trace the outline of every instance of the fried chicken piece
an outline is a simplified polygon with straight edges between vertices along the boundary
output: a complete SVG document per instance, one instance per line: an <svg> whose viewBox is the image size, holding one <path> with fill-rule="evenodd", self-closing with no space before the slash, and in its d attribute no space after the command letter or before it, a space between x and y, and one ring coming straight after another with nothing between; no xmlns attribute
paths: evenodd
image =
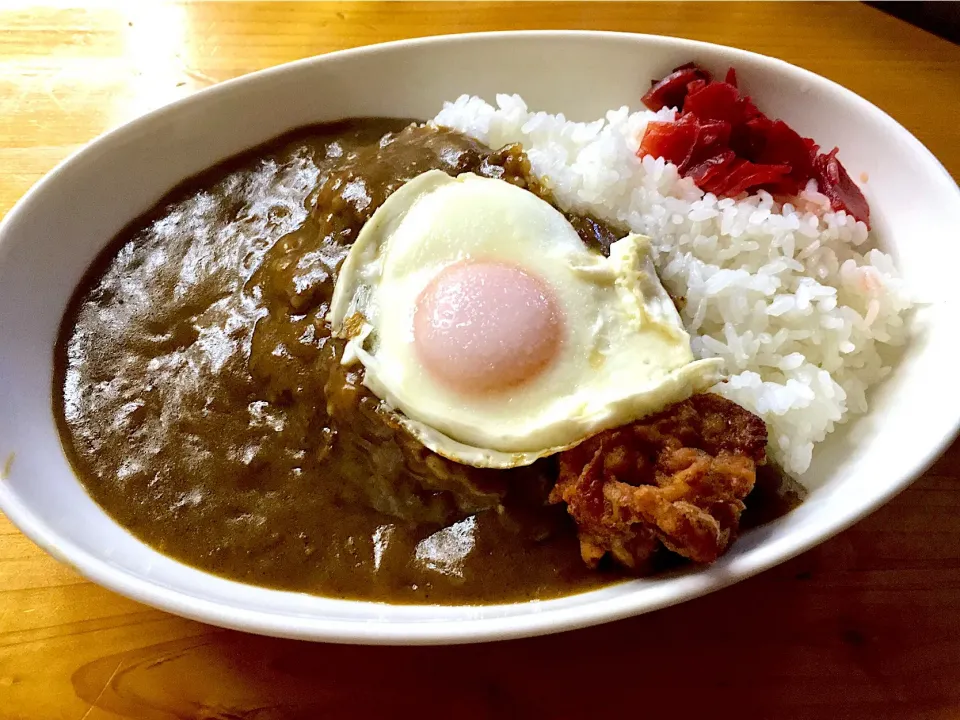
<svg viewBox="0 0 960 720"><path fill-rule="evenodd" d="M600 433L559 456L560 474L549 500L554 503L566 502L568 511L577 523L583 560L593 568L608 552L615 561L639 574L649 569L654 554L662 546L695 562L708 563L717 559L736 536L745 498L754 486L757 464L764 463L767 434L763 421L740 406L717 395L702 393L628 426Z"/></svg>

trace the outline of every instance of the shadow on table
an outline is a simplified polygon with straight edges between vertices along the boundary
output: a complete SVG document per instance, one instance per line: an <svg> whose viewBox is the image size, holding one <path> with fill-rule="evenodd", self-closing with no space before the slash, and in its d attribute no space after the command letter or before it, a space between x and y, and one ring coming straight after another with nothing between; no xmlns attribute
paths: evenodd
<svg viewBox="0 0 960 720"><path fill-rule="evenodd" d="M911 1L877 2L867 2L866 4L956 43L960 43L960 3L939 1L935 2L910 0Z"/></svg>

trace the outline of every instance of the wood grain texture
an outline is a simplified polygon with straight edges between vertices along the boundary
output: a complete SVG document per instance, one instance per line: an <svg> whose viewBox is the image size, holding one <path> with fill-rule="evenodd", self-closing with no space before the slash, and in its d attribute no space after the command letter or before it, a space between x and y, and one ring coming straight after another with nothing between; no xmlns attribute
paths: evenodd
<svg viewBox="0 0 960 720"><path fill-rule="evenodd" d="M108 719L120 717L135 720L396 717L681 717L736 713L746 718L960 718L960 447L955 447L916 484L873 516L809 553L740 585L670 610L598 628L547 638L461 648L353 648L266 639L210 628L147 608L94 586L41 552L0 515L0 720ZM230 77L317 53L403 37L463 31L542 28L608 29L678 35L746 48L779 57L830 77L876 103L913 131L958 177L960 156L955 127L960 111L960 49L859 4L798 4L395 3L225 2L188 4L156 0L32 2L5 0L0 5L0 203L2 214L54 164L95 135L148 109Z"/></svg>

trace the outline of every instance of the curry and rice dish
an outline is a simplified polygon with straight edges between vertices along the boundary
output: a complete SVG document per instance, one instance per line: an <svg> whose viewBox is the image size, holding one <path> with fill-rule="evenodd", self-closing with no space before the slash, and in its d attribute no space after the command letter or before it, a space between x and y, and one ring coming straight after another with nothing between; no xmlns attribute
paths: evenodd
<svg viewBox="0 0 960 720"><path fill-rule="evenodd" d="M87 492L118 522L149 545L192 566L243 582L337 597L395 602L490 603L557 597L689 561L709 564L725 553L742 529L780 515L799 502L812 446L862 405L866 387L887 373L878 346L903 341L901 313L909 306L887 255L868 249L867 203L836 157L763 115L738 92L732 73L721 83L688 65L653 86L641 112L617 111L590 125L527 110L518 97L500 96L497 108L467 96L447 105L431 123L367 117L299 129L185 182L119 234L88 272L65 316L56 349L55 404L64 446Z"/></svg>

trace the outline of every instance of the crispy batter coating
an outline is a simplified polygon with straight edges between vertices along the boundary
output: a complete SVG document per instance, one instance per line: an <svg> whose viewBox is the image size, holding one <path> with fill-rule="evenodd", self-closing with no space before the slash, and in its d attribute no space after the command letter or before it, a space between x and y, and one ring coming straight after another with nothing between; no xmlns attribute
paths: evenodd
<svg viewBox="0 0 960 720"><path fill-rule="evenodd" d="M587 564L595 567L607 552L620 564L640 574L649 569L654 554L662 546L695 562L708 563L717 559L736 536L745 498L754 486L757 464L764 463L767 435L764 421L736 404L715 394L701 394L628 426L600 433L560 456L560 474L549 500L555 503L564 502L578 526L582 557Z"/></svg>

